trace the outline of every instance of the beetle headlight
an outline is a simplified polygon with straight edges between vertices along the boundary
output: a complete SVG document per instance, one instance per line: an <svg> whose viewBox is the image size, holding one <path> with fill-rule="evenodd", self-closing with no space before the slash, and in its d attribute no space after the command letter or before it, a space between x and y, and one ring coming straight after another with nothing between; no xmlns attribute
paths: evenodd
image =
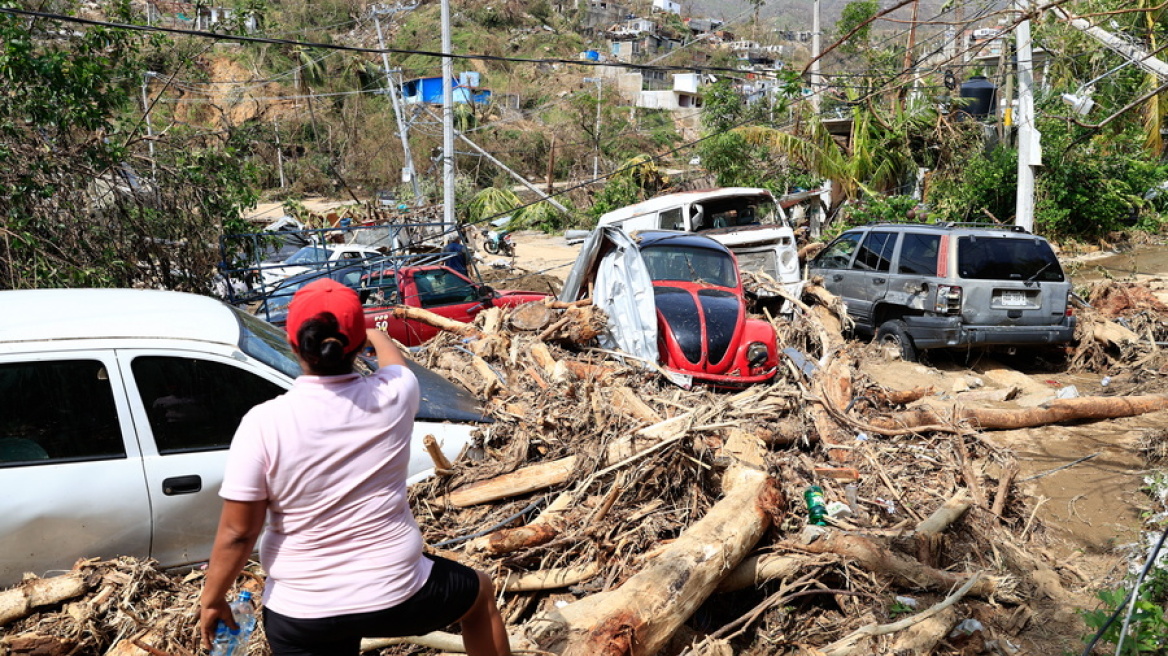
<svg viewBox="0 0 1168 656"><path fill-rule="evenodd" d="M766 344L761 342L753 342L748 346L746 354L748 363L751 368L758 368L763 366L766 362L769 356L769 350Z"/></svg>

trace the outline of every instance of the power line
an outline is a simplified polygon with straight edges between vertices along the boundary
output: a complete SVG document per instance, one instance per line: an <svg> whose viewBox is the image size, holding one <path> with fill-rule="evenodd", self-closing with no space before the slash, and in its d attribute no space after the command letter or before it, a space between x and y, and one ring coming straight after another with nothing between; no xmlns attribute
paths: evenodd
<svg viewBox="0 0 1168 656"><path fill-rule="evenodd" d="M371 54L388 54L409 55L477 61L489 61L511 63L573 65L593 68L609 67L667 72L716 72L741 74L742 70L725 67L650 65L616 61L599 62L588 60L553 58L528 58L478 54L464 54L393 48L378 48L309 42L273 38L223 34L194 30L102 21L58 14L5 7L0 7L0 12L19 16L132 31L174 34L225 41L294 46Z"/></svg>

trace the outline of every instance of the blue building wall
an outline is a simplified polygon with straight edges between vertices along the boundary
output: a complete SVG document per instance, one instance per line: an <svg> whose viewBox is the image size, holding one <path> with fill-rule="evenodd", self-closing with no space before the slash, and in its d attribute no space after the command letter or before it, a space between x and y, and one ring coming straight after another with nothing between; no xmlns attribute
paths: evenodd
<svg viewBox="0 0 1168 656"><path fill-rule="evenodd" d="M402 91L404 99L407 104L416 104L421 103L442 105L443 99L442 78L438 76L409 80L403 83ZM476 90L472 88L478 80L477 72L473 77L464 73L461 80L454 80L453 102L464 104L469 103L484 104L490 101L491 90Z"/></svg>

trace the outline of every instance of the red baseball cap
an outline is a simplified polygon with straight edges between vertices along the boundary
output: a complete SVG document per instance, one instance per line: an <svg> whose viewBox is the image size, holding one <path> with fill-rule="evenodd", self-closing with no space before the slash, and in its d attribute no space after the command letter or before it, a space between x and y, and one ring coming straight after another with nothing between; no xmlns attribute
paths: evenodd
<svg viewBox="0 0 1168 656"><path fill-rule="evenodd" d="M290 342L298 348L297 335L303 323L324 313L331 313L337 320L340 333L345 336L348 342L345 348L347 354L362 347L366 340L365 318L361 301L354 290L331 279L323 278L306 285L296 292L291 302L285 326Z"/></svg>

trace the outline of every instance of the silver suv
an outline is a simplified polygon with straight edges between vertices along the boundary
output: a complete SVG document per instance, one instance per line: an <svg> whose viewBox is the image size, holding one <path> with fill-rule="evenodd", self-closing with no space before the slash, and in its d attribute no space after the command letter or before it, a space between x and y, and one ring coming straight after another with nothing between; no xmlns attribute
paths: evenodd
<svg viewBox="0 0 1168 656"><path fill-rule="evenodd" d="M842 298L859 331L898 346L904 359L916 360L919 350L958 347L1059 344L1071 341L1075 324L1068 301L1072 288L1048 242L1017 227L995 227L982 224L913 224L874 224L848 230L829 244L809 265L810 276L822 276L825 288Z"/></svg>

